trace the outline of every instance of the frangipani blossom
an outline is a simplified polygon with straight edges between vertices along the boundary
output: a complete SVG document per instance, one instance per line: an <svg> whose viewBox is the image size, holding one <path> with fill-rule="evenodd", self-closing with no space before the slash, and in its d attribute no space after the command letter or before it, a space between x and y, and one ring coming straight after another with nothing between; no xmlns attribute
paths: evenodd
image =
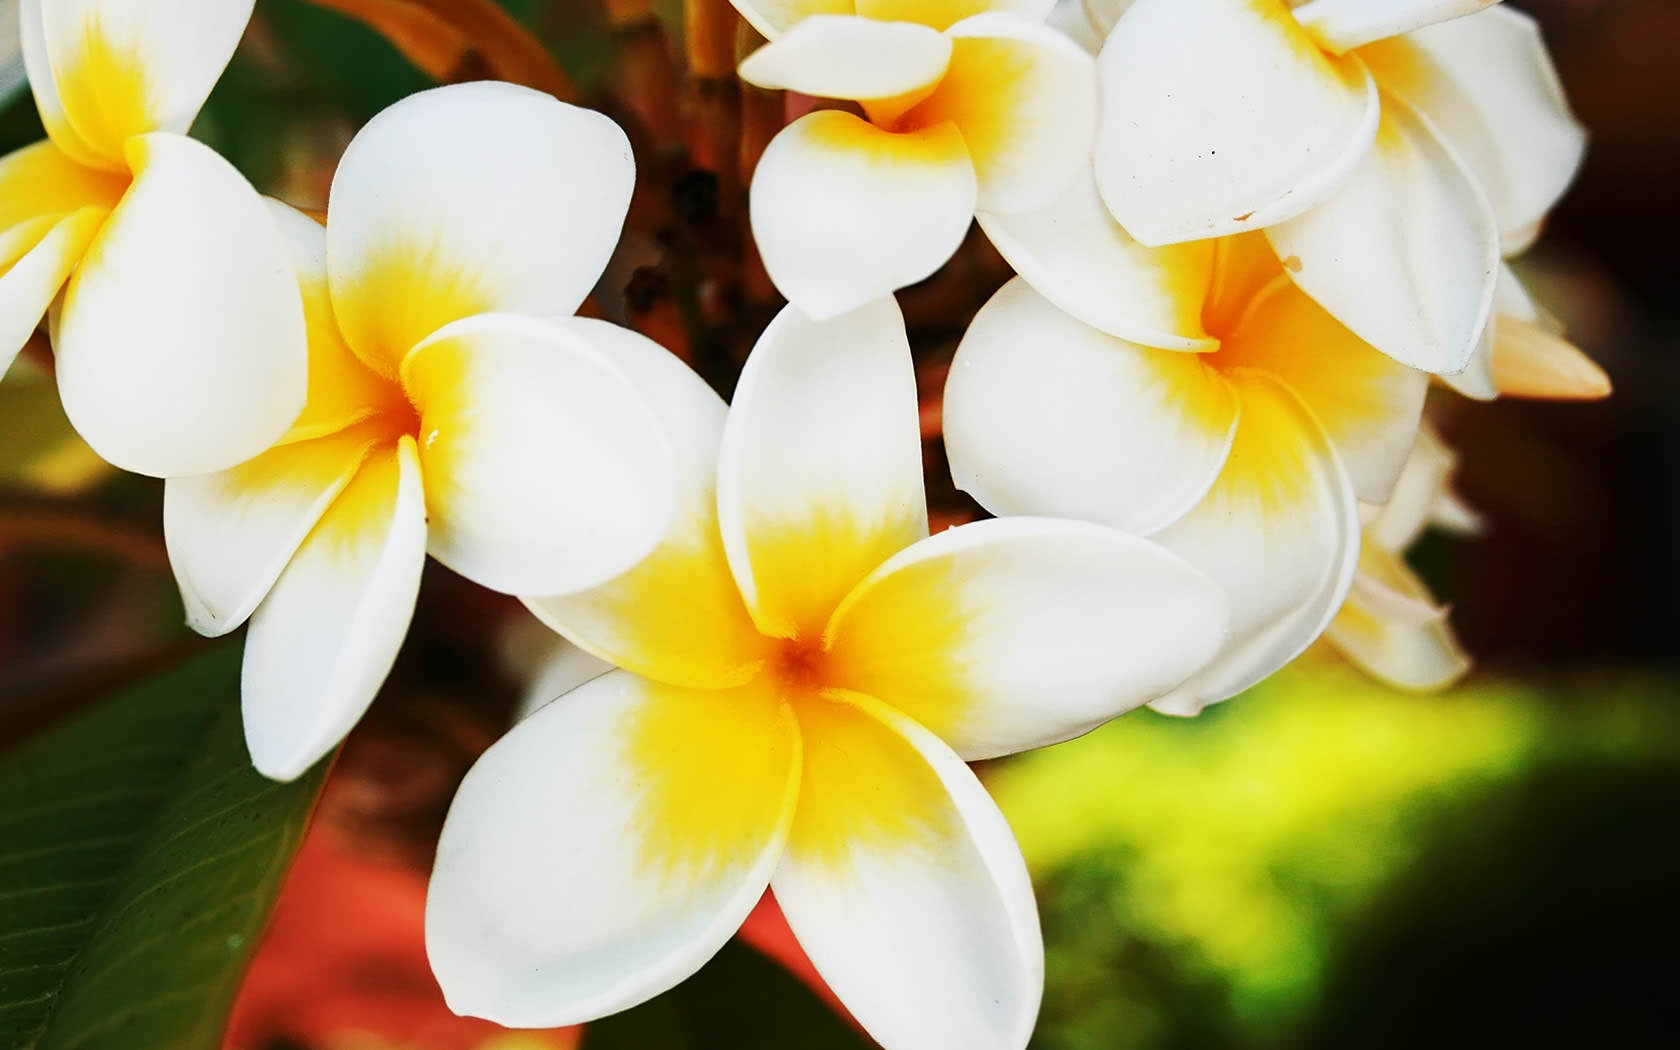
<svg viewBox="0 0 1680 1050"><path fill-rule="evenodd" d="M1438 690L1454 683L1467 672L1471 664L1447 622L1448 610L1435 604L1426 587L1406 563L1403 553L1431 523L1459 532L1475 532L1479 524L1448 488L1457 457L1427 426L1419 430L1417 442L1386 504L1360 506L1365 532L1356 575L1346 601L1326 631L1324 639L1367 674L1394 687L1414 691Z"/></svg>
<svg viewBox="0 0 1680 1050"><path fill-rule="evenodd" d="M257 193L226 161L185 133L231 56L251 14L253 0L22 0L19 25L29 78L48 139L0 158L0 372L4 371L57 299L52 334L60 393L67 416L87 443L112 464L143 474L174 476L223 469L261 452L285 431L304 404L307 360L302 310L284 242Z"/></svg>
<svg viewBox="0 0 1680 1050"><path fill-rule="evenodd" d="M275 448L229 471L166 483L165 536L192 627L207 635L223 634L249 618L242 685L246 737L257 769L276 779L294 778L338 743L375 695L407 630L426 553L480 584L502 591L564 591L593 586L633 565L660 539L673 509L675 451L648 403L613 359L612 336L567 316L587 295L616 243L635 177L628 142L611 120L524 88L479 82L412 95L375 118L352 140L333 179L326 228L278 203L273 216L289 238L310 326L310 395L305 411Z"/></svg>
<svg viewBox="0 0 1680 1050"><path fill-rule="evenodd" d="M641 1002L692 974L734 933L769 885L816 970L868 1032L886 1048L970 1050L1025 1046L1041 997L1042 949L1028 876L1007 824L964 762L1066 739L1175 687L1215 653L1223 636L1224 601L1213 583L1152 543L1088 523L1023 518L963 525L928 538L913 369L902 318L890 297L824 323L787 308L767 329L746 364L731 409L672 357L638 335L606 326L683 453L684 493L672 529L648 560L602 587L566 598L527 598L527 605L568 638L620 667L537 710L485 753L460 786L441 836L428 904L428 954L454 1009L522 1028L588 1020Z"/></svg>
<svg viewBox="0 0 1680 1050"><path fill-rule="evenodd" d="M792 303L814 318L831 318L933 274L956 251L976 213L1026 211L1045 205L1087 165L1096 119L1096 74L1090 54L1041 21L1051 5L1037 0L878 0L769 3L735 0L744 17L772 40L741 63L740 76L752 84L857 103L864 116L837 109L818 109L783 129L769 145L756 170L749 199L752 230L770 276Z"/></svg>
<svg viewBox="0 0 1680 1050"><path fill-rule="evenodd" d="M1501 256L1525 248L1578 167L1585 137L1570 114L1537 29L1528 17L1475 0L1141 0L1119 4L1090 3L1099 26L1113 25L1098 60L1103 105L1094 165L1102 200L1127 233L1143 245L1163 245L1263 228L1296 282L1360 338L1405 363L1437 374L1464 370L1487 323Z"/></svg>
<svg viewBox="0 0 1680 1050"><path fill-rule="evenodd" d="M976 316L957 351L945 390L944 431L954 479L995 514L1044 514L1092 520L1151 537L1218 580L1231 599L1232 629L1221 657L1156 708L1185 714L1244 690L1295 657L1320 635L1346 597L1359 556L1358 500L1385 501L1417 432L1428 378L1365 345L1293 284L1260 235L1252 234L1143 253L1128 272L1115 268L1114 302L1154 304L1154 318L1135 311L1130 340L1107 334L1062 311L1019 278L1004 287ZM1203 352L1164 348L1163 328L1196 334L1182 339ZM1176 264L1167 270L1152 265L1165 257Z"/></svg>

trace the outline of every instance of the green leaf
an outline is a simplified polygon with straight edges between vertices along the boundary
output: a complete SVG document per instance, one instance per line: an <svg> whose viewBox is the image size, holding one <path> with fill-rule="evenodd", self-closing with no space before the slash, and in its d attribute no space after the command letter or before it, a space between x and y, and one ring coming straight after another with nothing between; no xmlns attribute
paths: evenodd
<svg viewBox="0 0 1680 1050"><path fill-rule="evenodd" d="M192 1050L217 1047L227 1012L324 779L326 762L290 785L268 782L251 769L239 724L239 649L226 647L162 675L0 759L0 1046L16 1050L98 1050L102 1048Z"/></svg>

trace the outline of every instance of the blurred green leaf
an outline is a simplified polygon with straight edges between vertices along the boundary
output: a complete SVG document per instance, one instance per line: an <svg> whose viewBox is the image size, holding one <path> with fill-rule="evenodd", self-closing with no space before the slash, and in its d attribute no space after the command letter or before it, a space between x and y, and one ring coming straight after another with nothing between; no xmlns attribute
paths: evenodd
<svg viewBox="0 0 1680 1050"><path fill-rule="evenodd" d="M326 763L292 784L270 783L251 769L240 728L238 648L219 649L128 692L0 759L0 944L0 1044L12 1050L96 1050L107 1047L194 1050L217 1047L226 1014L323 781Z"/></svg>

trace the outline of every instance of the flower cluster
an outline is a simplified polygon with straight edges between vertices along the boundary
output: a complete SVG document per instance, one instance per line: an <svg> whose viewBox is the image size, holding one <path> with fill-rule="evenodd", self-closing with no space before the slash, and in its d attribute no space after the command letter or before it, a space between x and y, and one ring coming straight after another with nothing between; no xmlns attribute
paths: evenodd
<svg viewBox="0 0 1680 1050"><path fill-rule="evenodd" d="M642 334L576 313L608 266L635 186L630 141L610 119L525 87L491 81L437 88L398 102L364 127L342 155L323 218L263 198L212 150L185 135L251 17L252 0L22 0L23 53L48 140L0 159L0 354L7 363L46 319L65 411L88 444L116 466L166 479L164 529L190 626L212 636L246 624L242 711L252 762L270 778L293 779L335 749L375 696L409 627L427 554L481 586L518 597L553 630L613 668L538 710L490 748L461 785L440 840L426 916L429 959L454 1009L522 1027L583 1022L636 1004L690 975L732 935L768 887L821 976L875 1040L890 1048L1023 1047L1037 1017L1044 962L1030 882L1006 822L966 763L1069 739L1140 705L1188 715L1265 679L1322 637L1383 679L1417 690L1450 683L1468 664L1403 551L1426 524L1475 525L1447 488L1454 457L1423 420L1433 377L1469 396L1603 397L1605 377L1569 343L1501 261L1529 245L1583 149L1533 23L1481 0L1093 0L1083 12L1037 0L734 0L766 42L740 64L743 81L808 97L814 107L774 136L750 186L751 233L788 306L763 330L727 405L684 363ZM929 535L911 347L893 292L933 274L956 252L974 220L1017 274L971 319L943 391L944 436L955 481L995 517Z"/></svg>

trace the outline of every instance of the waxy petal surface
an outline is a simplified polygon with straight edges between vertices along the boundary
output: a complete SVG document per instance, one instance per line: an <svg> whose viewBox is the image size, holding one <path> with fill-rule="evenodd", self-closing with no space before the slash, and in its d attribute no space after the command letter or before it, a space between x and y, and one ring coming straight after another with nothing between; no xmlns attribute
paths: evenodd
<svg viewBox="0 0 1680 1050"><path fill-rule="evenodd" d="M14 246L24 248L23 254L9 264L0 276L0 376L4 375L19 352L38 326L69 276L107 219L109 213L94 207L87 207L55 220L48 219L22 224L11 231L26 236L14 239Z"/></svg>
<svg viewBox="0 0 1680 1050"><path fill-rule="evenodd" d="M1499 0L1308 0L1293 7L1293 16L1321 47L1336 54L1341 54L1366 44L1467 15L1485 8Z"/></svg>
<svg viewBox="0 0 1680 1050"><path fill-rule="evenodd" d="M877 697L931 731L967 761L989 758L1066 740L1172 690L1202 668L1223 646L1226 615L1224 594L1213 582L1155 544L1104 526L1057 519L1016 517L961 525L917 543L889 560L845 600L830 626L825 681Z"/></svg>
<svg viewBox="0 0 1680 1050"><path fill-rule="evenodd" d="M1174 243L1261 228L1299 214L1327 197L1361 160L1376 134L1380 106L1374 84L1358 59L1328 57L1297 23L1282 0L1137 0L1115 26L1097 61L1102 90L1101 119L1095 157L1098 186L1111 212L1134 237L1147 244Z"/></svg>
<svg viewBox="0 0 1680 1050"><path fill-rule="evenodd" d="M762 36L773 41L808 17L816 15L850 15L856 13L853 0L731 0L732 4L745 21Z"/></svg>
<svg viewBox="0 0 1680 1050"><path fill-rule="evenodd" d="M1167 713L1192 715L1208 704L1233 696L1285 665L1319 637L1342 604L1354 575L1360 538L1357 500L1331 443L1306 406L1285 387L1264 374L1251 372L1232 379L1240 392L1242 412L1230 458L1208 496L1184 518L1152 537L1222 584L1230 601L1231 629L1224 653L1172 695L1150 705Z"/></svg>
<svg viewBox="0 0 1680 1050"><path fill-rule="evenodd" d="M1434 615L1423 618L1393 615L1388 609L1398 600L1429 605L1432 601L1426 589L1398 554L1369 546L1361 553L1359 575L1344 605L1326 631L1326 639L1366 673L1395 688L1423 692L1445 688L1463 676L1470 669L1470 660L1458 643L1447 622L1445 609L1434 609Z"/></svg>
<svg viewBox="0 0 1680 1050"><path fill-rule="evenodd" d="M54 98L41 108L44 120L52 108L55 122L58 113L104 167L121 171L126 165L126 142L130 137L160 130L184 135L229 62L251 16L254 0L24 0L24 7L38 7L43 56L50 67Z"/></svg>
<svg viewBox="0 0 1680 1050"><path fill-rule="evenodd" d="M1432 373L1456 373L1468 364L1489 317L1499 268L1499 233L1490 207L1466 167L1415 111L1394 96L1385 96L1382 124L1375 144L1353 174L1326 200L1299 217L1265 231L1295 282L1363 340L1404 364Z"/></svg>
<svg viewBox="0 0 1680 1050"><path fill-rule="evenodd" d="M307 341L298 285L285 240L261 198L227 162L195 140L162 132L131 139L127 151L136 180L86 251L65 290L55 341L59 387L67 417L93 449L118 468L156 476L181 476L225 469L267 449L285 432L303 408L307 383Z"/></svg>
<svg viewBox="0 0 1680 1050"><path fill-rule="evenodd" d="M690 976L730 938L760 898L783 848L799 787L799 734L786 708L764 691L694 692L656 684L619 670L602 676L530 715L480 757L455 796L439 842L427 903L426 938L430 962L452 1010L516 1027L547 1027L590 1020L638 1004Z"/></svg>
<svg viewBox="0 0 1680 1050"><path fill-rule="evenodd" d="M560 594L594 586L628 569L652 549L667 529L676 501L675 454L665 430L629 377L574 331L556 322L504 314L487 314L452 323L422 343L403 361L402 384L419 413L420 452L430 524L430 553L452 569L489 588L515 594Z"/></svg>
<svg viewBox="0 0 1680 1050"><path fill-rule="evenodd" d="M256 769L272 779L294 779L332 750L366 710L392 665L412 617L425 557L426 521L419 467L413 441L407 437L369 457L303 541L268 595L252 615L244 652L241 689L246 740Z"/></svg>
<svg viewBox="0 0 1680 1050"><path fill-rule="evenodd" d="M1055 0L857 0L857 13L865 17L886 21L914 22L942 31L966 19L983 13L996 12L1011 14L1032 22L1043 22Z"/></svg>
<svg viewBox="0 0 1680 1050"><path fill-rule="evenodd" d="M958 249L972 219L977 195L976 175L961 134L949 123L901 134L884 131L848 113L828 109L806 115L778 133L761 158L750 189L751 228L767 270L777 287L806 314L821 319L836 317L931 275Z"/></svg>
<svg viewBox="0 0 1680 1050"><path fill-rule="evenodd" d="M817 15L805 19L787 34L753 52L740 64L740 78L764 89L795 91L820 98L866 100L907 94L932 85L944 74L952 52L951 39L934 29L904 22L885 22L853 16Z"/></svg>
<svg viewBox="0 0 1680 1050"><path fill-rule="evenodd" d="M384 110L359 132L340 161L331 192L327 240L332 296L341 329L351 348L380 374L394 377L403 358L415 345L450 322L487 311L556 317L573 313L597 281L618 240L634 182L634 164L624 132L607 117L510 83L477 82L421 91Z"/></svg>
<svg viewBox="0 0 1680 1050"><path fill-rule="evenodd" d="M1222 345L1219 356L1223 368L1250 368L1267 373L1286 384L1313 413L1335 447L1360 499L1376 503L1386 499L1412 447L1417 433L1428 382L1427 374L1400 364L1370 347L1281 273L1250 300L1242 320Z"/></svg>
<svg viewBox="0 0 1680 1050"><path fill-rule="evenodd" d="M1031 888L1019 849L1003 816L965 764L931 733L871 697L840 692L799 706L806 753L799 805L786 853L771 883L789 925L821 977L869 1034L887 1050L1013 1050L1025 1045L1036 1018L1043 982L1043 950Z"/></svg>
<svg viewBox="0 0 1680 1050"><path fill-rule="evenodd" d="M718 516L727 558L755 622L767 636L816 639L844 595L888 557L928 534L915 380L903 319L895 301L886 297L832 321L814 322L792 307L785 308L765 330L742 372L723 435L718 472Z"/></svg>
<svg viewBox="0 0 1680 1050"><path fill-rule="evenodd" d="M1047 206L1088 167L1097 118L1096 66L1090 55L1057 30L1007 14L982 14L954 25L946 34L953 46L948 69L936 89L902 118L901 127L934 127L948 120L959 128L978 177L978 207L995 212L1025 211Z"/></svg>
<svg viewBox="0 0 1680 1050"><path fill-rule="evenodd" d="M1116 222L1101 201L1091 174L1086 170L1049 206L1029 212L1008 214L979 211L976 219L1000 254L1041 295L1085 323L1121 339L1171 350L1209 350L1216 345L1203 328L1200 314L1211 275L1213 242L1201 241L1154 248L1141 245Z"/></svg>
<svg viewBox="0 0 1680 1050"><path fill-rule="evenodd" d="M1229 385L1194 354L1148 348L1102 333L1056 308L1018 278L1000 290L974 318L955 355L943 397L944 441L955 482L994 514L1068 517L1100 522L1137 534L1149 534L1175 521L1202 499L1223 467L1237 424L1239 405Z"/></svg>
<svg viewBox="0 0 1680 1050"><path fill-rule="evenodd" d="M1585 150L1585 132L1571 112L1537 24L1525 14L1502 6L1376 44L1360 52L1385 90L1402 98L1422 112L1470 170L1496 211L1504 254L1511 255L1526 248L1578 169Z"/></svg>
<svg viewBox="0 0 1680 1050"><path fill-rule="evenodd" d="M164 529L171 565L183 599L189 627L202 634L216 637L237 628L253 613L321 517L357 473L382 436L368 427L355 427L319 438L277 446L245 463L222 472L169 479L165 484Z"/></svg>
<svg viewBox="0 0 1680 1050"><path fill-rule="evenodd" d="M726 411L723 400L694 373L663 348L631 330L596 320L570 319L565 324L596 347L630 377L668 433L677 455L678 500L669 527L655 549L634 567L595 588L565 596L523 596L527 606L542 621L584 649L651 680L697 688L720 688L743 683L758 671L766 657L766 643L753 624L729 567L718 527L715 480L717 457Z"/></svg>

